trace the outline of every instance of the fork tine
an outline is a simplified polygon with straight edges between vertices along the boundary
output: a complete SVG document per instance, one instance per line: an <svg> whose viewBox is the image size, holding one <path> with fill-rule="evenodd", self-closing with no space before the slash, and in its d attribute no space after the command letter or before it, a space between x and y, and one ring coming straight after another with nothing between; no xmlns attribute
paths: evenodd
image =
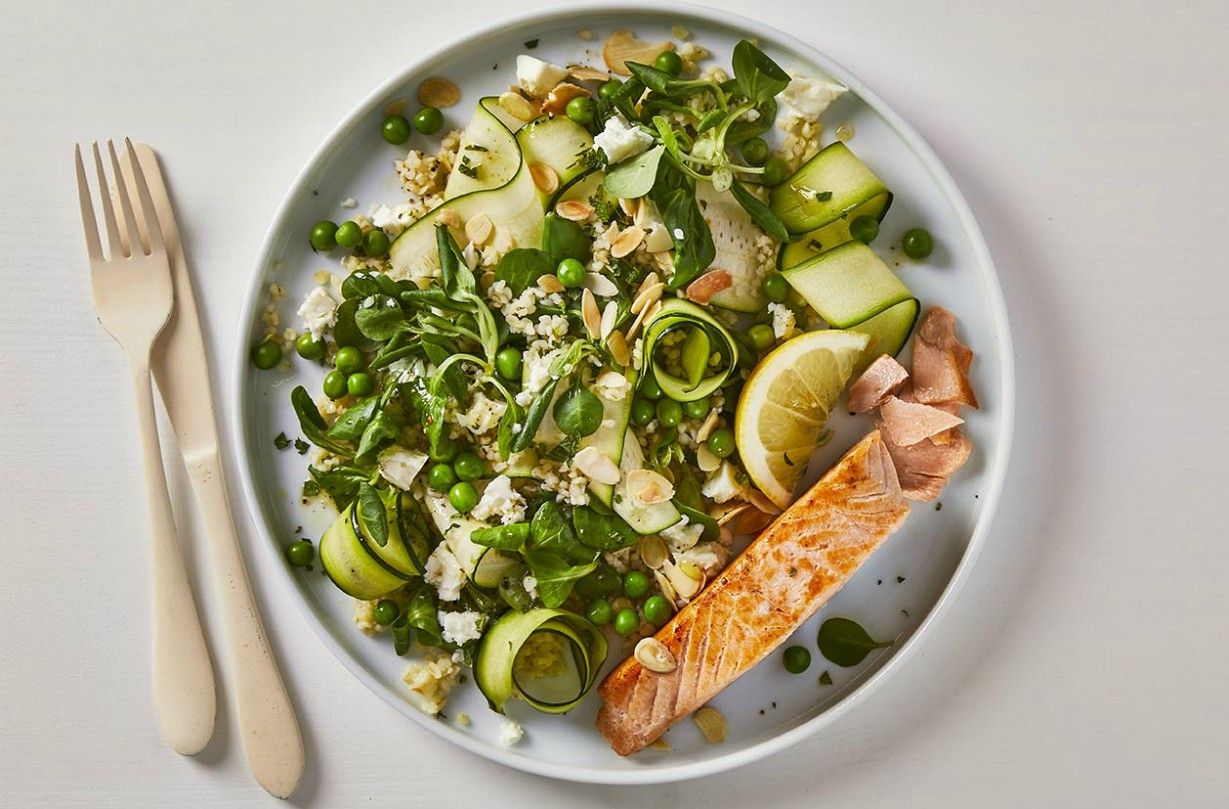
<svg viewBox="0 0 1229 809"><path fill-rule="evenodd" d="M130 138L124 137L125 147L134 182L137 188L138 196L141 208L144 215L145 227L151 252L160 252L164 250L164 241L160 223L155 210L144 173Z"/></svg>
<svg viewBox="0 0 1229 809"><path fill-rule="evenodd" d="M129 194L112 140L108 140L107 145L114 175L116 190L127 229L129 250L127 255L131 256L143 253L142 242L132 207Z"/></svg>
<svg viewBox="0 0 1229 809"><path fill-rule="evenodd" d="M104 165L96 140L92 145L99 187L99 193L104 213L104 219L108 236L108 251L111 259L121 257L125 254L123 245L120 238L113 208L110 197L109 186L105 172Z"/></svg>
<svg viewBox="0 0 1229 809"><path fill-rule="evenodd" d="M81 153L80 144L74 147L75 164L80 203L85 237L89 258L96 261L102 259L102 254L96 216Z"/></svg>

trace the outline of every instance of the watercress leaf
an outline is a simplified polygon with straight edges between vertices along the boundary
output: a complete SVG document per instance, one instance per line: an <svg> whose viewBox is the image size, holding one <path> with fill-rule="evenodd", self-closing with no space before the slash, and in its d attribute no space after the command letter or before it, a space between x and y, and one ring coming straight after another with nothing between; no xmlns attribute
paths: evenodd
<svg viewBox="0 0 1229 809"><path fill-rule="evenodd" d="M398 620L391 627L394 639L394 650L399 655L403 655L409 650L412 630L416 630L419 643L426 646L443 646L442 632L438 618L438 599L435 588L425 582L421 582L411 592L410 598Z"/></svg>
<svg viewBox="0 0 1229 809"><path fill-rule="evenodd" d="M458 353L458 349L455 342L442 335L425 333L421 337L422 348L428 359L438 367L442 367L448 358ZM466 379L459 364L452 364L444 368L440 375L444 387L450 395L458 401L464 401L468 389Z"/></svg>
<svg viewBox="0 0 1229 809"><path fill-rule="evenodd" d="M775 99L769 99L757 105L756 109L760 116L753 121L747 120L741 116L729 125L726 131L724 142L726 146L735 146L742 143L751 138L761 135L770 130L777 116L778 106Z"/></svg>
<svg viewBox="0 0 1229 809"><path fill-rule="evenodd" d="M523 451L530 445L554 397L555 391L560 379L556 377L550 380L537 395L527 410L521 430L516 433L509 446L511 453Z"/></svg>
<svg viewBox="0 0 1229 809"><path fill-rule="evenodd" d="M675 495L673 502L676 508L693 524L700 524L704 525L703 539L712 541L719 539L720 531L718 523L704 511L704 504L701 493L701 485L696 475L687 464L675 464L672 468L674 475Z"/></svg>
<svg viewBox="0 0 1229 809"><path fill-rule="evenodd" d="M603 183L605 190L613 196L619 198L634 199L648 194L656 181L658 166L665 151L665 146L659 144L631 159L621 163L607 172Z"/></svg>
<svg viewBox="0 0 1229 809"><path fill-rule="evenodd" d="M387 544L389 536L387 514L384 503L376 489L369 482L365 481L359 485L357 493L356 506L360 523L365 532L381 547Z"/></svg>
<svg viewBox="0 0 1229 809"><path fill-rule="evenodd" d="M578 223L550 213L544 219L543 227L542 248L551 264L552 271L563 259L572 258L587 264L592 254L592 241L585 228Z"/></svg>
<svg viewBox="0 0 1229 809"><path fill-rule="evenodd" d="M541 505L530 522L530 547L558 554L571 563L584 564L595 560L596 553L579 542L572 526L560 505L552 499Z"/></svg>
<svg viewBox="0 0 1229 809"><path fill-rule="evenodd" d="M360 485L368 480L370 475L352 466L339 466L324 470L319 469L314 466L309 466L309 473L313 482L331 498L339 511L344 509L354 501Z"/></svg>
<svg viewBox="0 0 1229 809"><path fill-rule="evenodd" d="M578 380L574 380L567 390L556 401L552 411L556 423L560 430L567 435L583 437L593 434L600 428L603 415L603 406L600 399Z"/></svg>
<svg viewBox="0 0 1229 809"><path fill-rule="evenodd" d="M611 105L629 120L637 119L635 105L646 89L645 83L635 76L631 76L617 89L610 99Z"/></svg>
<svg viewBox="0 0 1229 809"><path fill-rule="evenodd" d="M744 39L735 46L732 56L732 65L735 78L742 93L751 101L757 104L773 98L787 86L790 80L789 75L769 57L749 41Z"/></svg>
<svg viewBox="0 0 1229 809"><path fill-rule="evenodd" d="M710 229L699 208L692 188L684 186L668 192L658 204L664 222L670 234L675 251L674 272L668 282L670 289L680 289L699 276L714 260L716 253Z"/></svg>
<svg viewBox="0 0 1229 809"><path fill-rule="evenodd" d="M335 314L336 319L333 330L334 339L339 346L353 346L364 351L371 351L378 347L378 342L367 337L359 328L356 321L356 314L360 303L359 299L349 299L342 302L338 307Z"/></svg>
<svg viewBox="0 0 1229 809"><path fill-rule="evenodd" d="M402 384L401 388L408 397L412 407L427 436L430 448L434 452L438 450L445 435L445 425L444 416L447 397L430 389L420 376L415 375L407 382Z"/></svg>
<svg viewBox="0 0 1229 809"><path fill-rule="evenodd" d="M632 546L639 542L640 536L618 516L614 514L603 514L588 506L578 506L573 509L572 519L575 532L579 542L594 550L611 552Z"/></svg>
<svg viewBox="0 0 1229 809"><path fill-rule="evenodd" d="M347 444L332 438L327 433L328 427L311 397L303 386L298 386L291 392L291 402L299 422L301 432L312 443L335 454L349 457L354 454L353 448Z"/></svg>
<svg viewBox="0 0 1229 809"><path fill-rule="evenodd" d="M654 126L663 145L669 154L676 160L681 161L681 155L677 137L673 126L665 117L658 115L652 119Z"/></svg>
<svg viewBox="0 0 1229 809"><path fill-rule="evenodd" d="M872 650L892 646L892 641L877 642L857 623L850 619L838 617L825 620L821 626L818 635L818 648L825 658L843 667L850 667L859 664Z"/></svg>
<svg viewBox="0 0 1229 809"><path fill-rule="evenodd" d="M495 272L495 279L504 281L515 295L519 295L527 288L535 284L541 276L553 272L555 265L545 251L532 248L516 248L505 254L500 260Z"/></svg>
<svg viewBox="0 0 1229 809"><path fill-rule="evenodd" d="M767 233L779 241L788 241L789 235L783 223L775 213L739 181L734 180L729 188L730 192L757 225Z"/></svg>
<svg viewBox="0 0 1229 809"><path fill-rule="evenodd" d="M536 580L539 597L546 607L555 608L561 606L570 594L575 582L596 569L596 560L583 564L572 564L562 556L554 552L537 548L528 548L522 553L530 571Z"/></svg>
<svg viewBox="0 0 1229 809"><path fill-rule="evenodd" d="M365 463L371 460L371 456L387 441L397 436L398 430L387 415L382 411L376 413L363 431L355 458L359 463Z"/></svg>
<svg viewBox="0 0 1229 809"><path fill-rule="evenodd" d="M458 308L458 304L450 298L446 292L440 287L433 286L425 289L402 290L398 296L402 302L415 308L437 308L451 310Z"/></svg>
<svg viewBox="0 0 1229 809"><path fill-rule="evenodd" d="M370 396L363 399L343 412L329 428L326 434L331 438L346 440L358 439L363 433L375 412L379 401L379 396Z"/></svg>
<svg viewBox="0 0 1229 809"><path fill-rule="evenodd" d="M380 342L389 340L397 334L406 321L405 314L398 302L395 298L381 293L368 296L362 300L355 312L355 322L358 329L368 339Z"/></svg>
<svg viewBox="0 0 1229 809"><path fill-rule="evenodd" d="M509 551L519 551L530 538L530 523L515 523L515 524L478 528L471 532L470 539L475 543L486 547Z"/></svg>
<svg viewBox="0 0 1229 809"><path fill-rule="evenodd" d="M446 225L439 223L436 227L437 244L444 290L453 301L465 301L465 295L472 295L476 289L476 280L454 238Z"/></svg>
<svg viewBox="0 0 1229 809"><path fill-rule="evenodd" d="M380 288L377 279L377 274L369 271L359 270L347 276L341 283L341 291L344 299L362 299L380 292Z"/></svg>
<svg viewBox="0 0 1229 809"><path fill-rule="evenodd" d="M498 425L497 434L497 446L501 460L506 461L511 457L513 444L517 436L518 424L520 430L524 430L524 410L513 400L507 399L507 405Z"/></svg>

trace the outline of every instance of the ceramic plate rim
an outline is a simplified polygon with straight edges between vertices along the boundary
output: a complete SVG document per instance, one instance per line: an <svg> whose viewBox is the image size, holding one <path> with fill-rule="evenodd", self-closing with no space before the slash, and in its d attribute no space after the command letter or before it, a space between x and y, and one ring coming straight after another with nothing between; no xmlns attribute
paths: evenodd
<svg viewBox="0 0 1229 809"><path fill-rule="evenodd" d="M810 737L869 697L909 658L929 629L942 617L971 573L997 509L1009 459L1014 428L1015 382L1012 343L1007 313L994 264L972 211L944 165L916 130L843 65L807 43L773 27L736 14L684 3L671 4L669 8L658 2L629 0L618 2L563 4L553 9L511 15L419 56L369 94L332 130L310 156L275 213L257 256L254 278L249 279L240 321L241 336L249 330L264 290L258 282L274 257L273 250L295 200L309 189L314 170L348 130L369 113L372 104L406 81L424 65L457 47L468 48L513 26L554 24L572 18L622 13L644 17L697 18L712 26L759 35L789 47L844 82L902 138L937 183L969 237L980 279L991 307L1001 385L998 395L1001 410L993 464L984 474L984 501L961 559L931 609L909 638L874 672L829 708L799 725L754 745L701 761L636 770L615 770L535 759L511 749L502 750L423 715L405 701L394 699L386 686L353 660L317 615L303 592L288 575L280 577L315 633L345 667L378 696L427 730L483 757L523 771L571 781L614 784L653 784L701 777L748 764ZM245 428L250 407L246 396L247 340L240 338L236 344L230 403L237 420L232 431L232 449L238 465L244 501L257 530L265 535L265 552L281 556L271 539L277 532L256 494Z"/></svg>

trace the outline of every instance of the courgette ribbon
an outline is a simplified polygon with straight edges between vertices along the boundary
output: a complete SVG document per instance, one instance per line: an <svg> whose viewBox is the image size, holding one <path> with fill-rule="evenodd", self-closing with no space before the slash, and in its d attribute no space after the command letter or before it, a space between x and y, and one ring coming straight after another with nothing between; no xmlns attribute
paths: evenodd
<svg viewBox="0 0 1229 809"><path fill-rule="evenodd" d="M668 398L683 402L701 399L713 393L723 385L734 368L738 354L738 346L731 333L707 311L693 303L680 299L665 301L657 314L646 322L644 354L659 386ZM665 345L662 338L669 334L681 331L684 335L681 345L683 377L672 373L667 368L661 353ZM714 352L718 357L718 363L712 366L709 361Z"/></svg>

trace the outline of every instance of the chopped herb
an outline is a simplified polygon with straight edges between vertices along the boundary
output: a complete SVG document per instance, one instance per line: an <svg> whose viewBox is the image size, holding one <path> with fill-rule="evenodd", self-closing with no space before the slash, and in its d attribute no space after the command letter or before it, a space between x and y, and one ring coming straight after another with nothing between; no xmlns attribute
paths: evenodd
<svg viewBox="0 0 1229 809"><path fill-rule="evenodd" d="M479 144L469 144L464 148L468 151L487 152L491 151L488 148Z"/></svg>
<svg viewBox="0 0 1229 809"><path fill-rule="evenodd" d="M300 525L294 529L294 532L297 536L297 534L301 534L304 528Z"/></svg>
<svg viewBox="0 0 1229 809"><path fill-rule="evenodd" d="M283 450L290 446L291 442L284 432L280 432L274 439L274 444L278 450Z"/></svg>
<svg viewBox="0 0 1229 809"><path fill-rule="evenodd" d="M907 610L903 609L901 611L903 615L907 618L909 617L909 613Z"/></svg>
<svg viewBox="0 0 1229 809"><path fill-rule="evenodd" d="M775 701L771 703L771 707L774 709L778 708L777 707L777 703Z"/></svg>
<svg viewBox="0 0 1229 809"><path fill-rule="evenodd" d="M476 180L478 176L478 167L471 162L469 156L465 155L456 168L463 174Z"/></svg>
<svg viewBox="0 0 1229 809"><path fill-rule="evenodd" d="M897 576L896 579L897 583L902 583L906 580L905 577L901 576Z"/></svg>
<svg viewBox="0 0 1229 809"><path fill-rule="evenodd" d="M827 201L831 199L833 195L833 191L824 191L816 193L815 199L819 201Z"/></svg>
<svg viewBox="0 0 1229 809"><path fill-rule="evenodd" d="M833 681L830 675L829 671L825 670L819 677L818 681L820 685L831 685Z"/></svg>
<svg viewBox="0 0 1229 809"><path fill-rule="evenodd" d="M788 577L795 577L797 574L797 568L790 566L787 572Z"/></svg>
<svg viewBox="0 0 1229 809"><path fill-rule="evenodd" d="M877 586L880 585L882 585L883 580L882 579L878 579L877 582Z"/></svg>
<svg viewBox="0 0 1229 809"><path fill-rule="evenodd" d="M523 43L525 48L530 50L535 49L538 47L540 40L537 38L528 40Z"/></svg>
<svg viewBox="0 0 1229 809"><path fill-rule="evenodd" d="M306 498L314 497L320 493L320 486L315 480L306 480L302 487L302 495Z"/></svg>
<svg viewBox="0 0 1229 809"><path fill-rule="evenodd" d="M817 252L822 251L823 247L819 241L815 239L810 239L808 243L808 247L813 250Z"/></svg>
<svg viewBox="0 0 1229 809"><path fill-rule="evenodd" d="M310 444L301 438L297 437L294 440L294 447L298 454L303 455L307 452L310 447Z"/></svg>
<svg viewBox="0 0 1229 809"><path fill-rule="evenodd" d="M936 502L934 509L936 511L941 511L942 507L942 503L940 502Z"/></svg>
<svg viewBox="0 0 1229 809"><path fill-rule="evenodd" d="M492 71L494 71L498 69L498 63L496 63L492 65Z"/></svg>
<svg viewBox="0 0 1229 809"><path fill-rule="evenodd" d="M759 712L760 715L765 715L765 711L764 709L760 709Z"/></svg>
<svg viewBox="0 0 1229 809"><path fill-rule="evenodd" d="M795 465L794 461L789 458L788 451L783 454L783 459L786 465L791 467Z"/></svg>

